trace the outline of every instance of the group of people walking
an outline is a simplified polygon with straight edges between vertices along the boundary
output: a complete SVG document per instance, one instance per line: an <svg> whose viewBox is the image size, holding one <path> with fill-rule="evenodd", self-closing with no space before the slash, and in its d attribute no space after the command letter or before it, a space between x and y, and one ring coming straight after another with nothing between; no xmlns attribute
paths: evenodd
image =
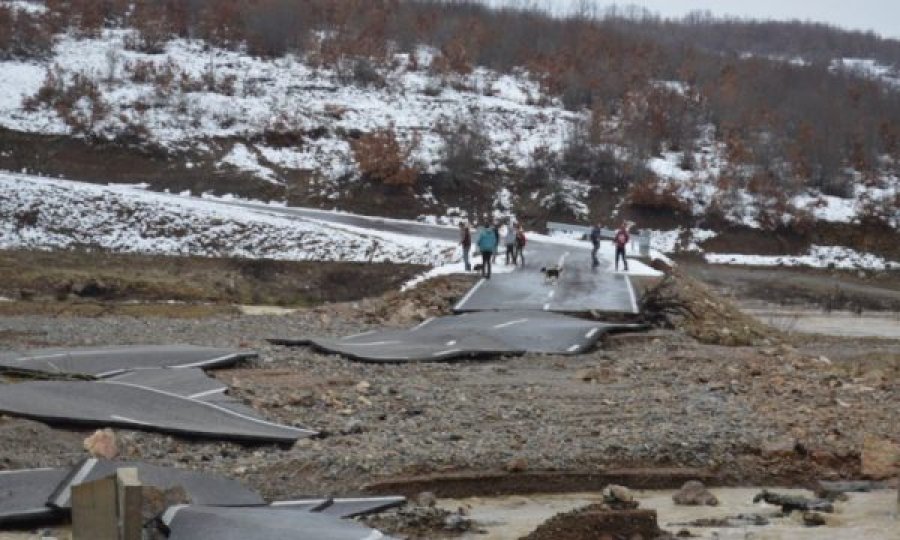
<svg viewBox="0 0 900 540"><path fill-rule="evenodd" d="M481 264L476 266L476 270L480 269L481 275L487 279L491 278L492 263L496 262L496 258L502 241L505 246L506 265L525 265L524 250L527 240L522 225L509 220L505 225L496 221L492 224L486 221L476 227L474 238L470 226L465 222L459 222L462 256L466 271L472 271L470 255L474 243L481 256ZM627 223L623 222L620 227L614 234L612 240L615 246L615 270L618 271L620 259L625 272L629 271L626 255L626 247L630 240ZM595 269L600 263L597 255L604 231L599 223L592 228L589 236L593 245L592 256L592 265Z"/></svg>
<svg viewBox="0 0 900 540"><path fill-rule="evenodd" d="M525 264L524 250L527 240L522 225L509 220L505 225L498 222L491 224L487 221L483 224L477 226L474 237L474 243L472 232L468 224L460 221L460 242L466 271L471 271L470 253L474 244L481 256L480 272L483 277L490 279L492 267L499 253L501 242L505 245L505 260L507 265Z"/></svg>

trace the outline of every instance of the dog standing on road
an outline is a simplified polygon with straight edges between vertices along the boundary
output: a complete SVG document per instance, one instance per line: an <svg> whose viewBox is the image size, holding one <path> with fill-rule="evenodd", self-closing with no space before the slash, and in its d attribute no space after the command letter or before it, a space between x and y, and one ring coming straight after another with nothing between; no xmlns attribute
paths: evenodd
<svg viewBox="0 0 900 540"><path fill-rule="evenodd" d="M544 276L544 282L547 284L552 284L558 282L562 272L562 268L558 266L552 266L550 267L542 267L540 271Z"/></svg>

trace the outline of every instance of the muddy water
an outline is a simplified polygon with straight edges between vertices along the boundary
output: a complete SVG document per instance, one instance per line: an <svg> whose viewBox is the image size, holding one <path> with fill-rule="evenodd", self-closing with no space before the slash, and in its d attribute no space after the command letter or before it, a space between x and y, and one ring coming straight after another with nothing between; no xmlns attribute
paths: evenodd
<svg viewBox="0 0 900 540"><path fill-rule="evenodd" d="M848 502L836 503L835 514L824 514L828 525L812 528L804 526L797 512L786 518L776 517L780 509L764 503L755 504L751 501L760 488L730 488L712 490L721 502L718 507L682 507L674 505L671 497L674 492L667 490L635 492L641 507L657 510L660 527L673 533L686 529L698 538L731 540L900 540L900 520L898 516L896 491L881 491L869 493L850 494ZM461 506L467 508L470 515L486 533L472 533L461 538L468 540L516 540L528 534L544 521L557 513L564 512L602 500L598 494L571 494L497 497L439 501L441 506L453 510ZM748 526L732 528L712 528L678 525L702 518L721 518L738 514L758 514L769 516L770 524L766 526ZM811 494L802 490L776 489L780 493Z"/></svg>
<svg viewBox="0 0 900 540"><path fill-rule="evenodd" d="M761 321L782 331L819 334L848 337L876 337L900 339L900 313L879 312L859 315L844 311L825 313L821 311L772 308L746 308L742 310Z"/></svg>

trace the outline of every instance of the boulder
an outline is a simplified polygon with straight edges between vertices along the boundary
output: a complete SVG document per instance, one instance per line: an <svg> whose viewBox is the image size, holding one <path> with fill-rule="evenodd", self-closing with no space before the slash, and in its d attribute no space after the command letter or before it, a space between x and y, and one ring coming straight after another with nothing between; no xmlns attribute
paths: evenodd
<svg viewBox="0 0 900 540"><path fill-rule="evenodd" d="M112 460L118 456L119 452L116 435L111 429L107 428L106 429L98 430L93 434L84 440L84 448L94 457Z"/></svg>
<svg viewBox="0 0 900 540"><path fill-rule="evenodd" d="M702 482L696 481L689 481L684 484L680 490L673 495L673 500L677 505L694 506L717 506L719 503L718 499L708 490Z"/></svg>

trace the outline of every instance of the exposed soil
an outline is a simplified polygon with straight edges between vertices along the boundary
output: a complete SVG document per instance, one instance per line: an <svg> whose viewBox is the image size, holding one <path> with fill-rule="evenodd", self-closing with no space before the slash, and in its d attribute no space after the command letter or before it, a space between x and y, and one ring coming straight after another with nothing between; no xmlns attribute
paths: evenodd
<svg viewBox="0 0 900 540"><path fill-rule="evenodd" d="M710 265L690 259L678 260L681 271L712 286L718 295L732 298L755 299L780 305L818 306L824 310L851 310L900 311L900 271L874 272L857 272L796 268L754 268L724 265Z"/></svg>
<svg viewBox="0 0 900 540"><path fill-rule="evenodd" d="M355 300L399 289L403 282L424 271L425 267L410 265L223 259L112 254L93 251L42 252L30 251L0 251L0 295L12 299L43 301L48 306L34 307L36 313L67 313L89 315L91 310L70 305L97 305L98 301L178 302L302 306Z"/></svg>
<svg viewBox="0 0 900 540"><path fill-rule="evenodd" d="M574 511L558 515L548 520L533 532L521 540L602 540L624 538L636 540L669 539L673 537L658 529L656 511L639 509L631 510L610 510L599 505L591 505Z"/></svg>

